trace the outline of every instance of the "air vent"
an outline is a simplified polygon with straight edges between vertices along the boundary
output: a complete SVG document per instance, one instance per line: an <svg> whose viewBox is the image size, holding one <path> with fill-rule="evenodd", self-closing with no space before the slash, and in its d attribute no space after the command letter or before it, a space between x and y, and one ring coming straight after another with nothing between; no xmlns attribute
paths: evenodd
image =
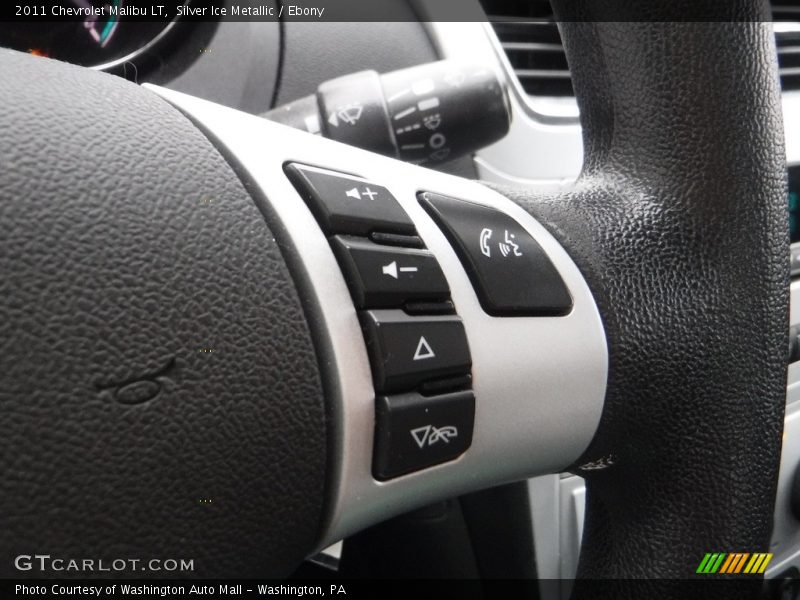
<svg viewBox="0 0 800 600"><path fill-rule="evenodd" d="M573 91L566 59L557 26L554 19L549 0L481 0L482 5L502 47L523 89L531 96L573 96ZM784 91L800 89L800 0L783 0L774 3L772 8L776 38L781 85Z"/></svg>
<svg viewBox="0 0 800 600"><path fill-rule="evenodd" d="M548 0L482 0L482 4L513 69L523 89L531 96L572 96L573 92L568 67L559 32Z"/></svg>
<svg viewBox="0 0 800 600"><path fill-rule="evenodd" d="M800 2L783 1L785 2L775 3L772 8L778 55L779 70L781 81L781 85L784 91L800 89Z"/></svg>

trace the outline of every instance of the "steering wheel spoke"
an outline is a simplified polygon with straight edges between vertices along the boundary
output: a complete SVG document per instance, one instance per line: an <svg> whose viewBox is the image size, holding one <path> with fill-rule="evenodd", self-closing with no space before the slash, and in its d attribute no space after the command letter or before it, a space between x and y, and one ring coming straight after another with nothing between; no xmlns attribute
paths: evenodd
<svg viewBox="0 0 800 600"><path fill-rule="evenodd" d="M515 203L480 184L311 137L212 103L160 88L152 88L186 113L214 140L258 192L255 196L283 246L294 249L288 255L317 334L331 408L333 440L331 498L322 546L390 516L433 501L491 485L564 469L580 456L594 435L602 408L607 369L606 343L599 314L587 285L567 253L545 229ZM445 278L454 312L445 316L404 308L404 299L417 288L415 280L437 265ZM433 264L414 267L406 248L373 244L366 232L380 228L419 236ZM452 392L474 394L474 419L464 417L472 410L469 404L446 411L442 421L436 421L437 399ZM567 295L525 297L527 289L546 291L548 271L532 271L530 260L547 261ZM335 216L351 205L380 216L364 225ZM367 265L373 273L352 272L353 249L379 256ZM464 337L439 336L436 326L452 320L463 325ZM399 469L377 472L374 465L386 452L399 463ZM438 372L437 357L447 363L453 353L463 353L452 373ZM381 280L400 290L397 301L362 290L386 289ZM389 415L396 402L408 417ZM381 203L388 192L400 208ZM443 451L444 459L425 468L427 454L434 463ZM472 376L463 386L456 376L461 373ZM351 251L343 260L342 239ZM513 273L522 273L522 281L514 281ZM464 447L459 436L471 436ZM307 182L317 187L306 193Z"/></svg>

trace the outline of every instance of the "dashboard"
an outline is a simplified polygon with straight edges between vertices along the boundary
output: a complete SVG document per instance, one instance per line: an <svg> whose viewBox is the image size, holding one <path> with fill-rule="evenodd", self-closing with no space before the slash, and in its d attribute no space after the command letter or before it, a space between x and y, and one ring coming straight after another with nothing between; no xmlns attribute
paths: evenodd
<svg viewBox="0 0 800 600"><path fill-rule="evenodd" d="M0 40L4 46L115 73L138 83L153 83L257 115L308 94L323 80L371 68L381 73L449 57L487 65L507 78L513 117L508 136L471 157L446 164L441 170L504 185L521 185L550 189L568 186L580 173L583 149L577 106L571 95L532 95L522 84L508 56L514 42L503 42L489 22L462 23L424 22L425 8L419 2L408 3L409 20L389 23L319 23L223 20L216 22L190 23L177 20L149 24L126 18L124 0L112 0L120 16L90 18L45 29L41 27L0 26ZM528 482L537 570L541 579L565 579L575 575L583 520L584 488L580 477L564 474L534 478ZM777 578L800 566L800 516L792 510L795 477L800 461L800 364L793 364L789 370L783 456L776 508L773 547L775 556L766 575ZM788 173L792 274L800 276L800 89L783 92ZM800 279L794 279L791 288L791 323L800 325ZM73 0L73 4L87 8L106 4L95 0ZM564 597L569 587L555 591L548 586L550 597ZM796 32L790 23L781 23L777 30Z"/></svg>

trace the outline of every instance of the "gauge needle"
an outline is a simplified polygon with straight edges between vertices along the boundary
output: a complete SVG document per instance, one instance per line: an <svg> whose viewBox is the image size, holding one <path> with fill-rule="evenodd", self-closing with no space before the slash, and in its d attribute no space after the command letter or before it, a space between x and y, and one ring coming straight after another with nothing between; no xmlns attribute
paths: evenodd
<svg viewBox="0 0 800 600"><path fill-rule="evenodd" d="M119 21L110 17L106 23L102 33L97 30L96 25L98 20L97 16L94 12L90 12L96 7L88 0L70 0L73 4L82 9L86 10L88 15L84 21L84 27L97 44L103 47L107 44L114 32ZM122 4L122 0L118 0L114 3L117 7Z"/></svg>
<svg viewBox="0 0 800 600"><path fill-rule="evenodd" d="M86 10L88 15L84 21L84 27L96 43L101 43L101 38L95 27L96 17L89 11L94 7L89 0L71 0L71 2L79 8Z"/></svg>

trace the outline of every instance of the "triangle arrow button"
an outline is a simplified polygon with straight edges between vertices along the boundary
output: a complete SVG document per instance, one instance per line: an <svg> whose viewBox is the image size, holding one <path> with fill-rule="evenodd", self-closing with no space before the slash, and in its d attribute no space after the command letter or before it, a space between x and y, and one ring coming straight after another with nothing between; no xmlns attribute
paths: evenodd
<svg viewBox="0 0 800 600"><path fill-rule="evenodd" d="M432 348L423 335L420 337L413 359L414 361L430 359L436 356Z"/></svg>

